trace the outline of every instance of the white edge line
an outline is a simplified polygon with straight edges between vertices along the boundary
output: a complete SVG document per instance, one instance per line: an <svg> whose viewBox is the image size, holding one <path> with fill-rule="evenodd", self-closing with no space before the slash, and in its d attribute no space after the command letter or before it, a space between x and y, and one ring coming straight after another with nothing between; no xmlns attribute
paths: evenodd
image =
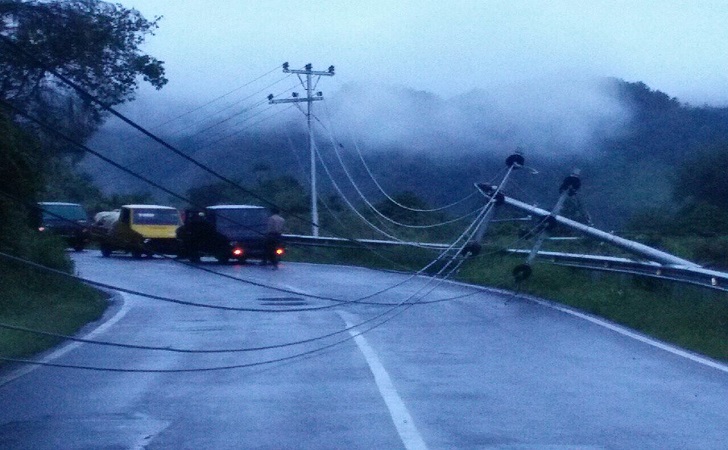
<svg viewBox="0 0 728 450"><path fill-rule="evenodd" d="M118 301L122 302L121 308L110 318L92 330L85 334L77 337L87 339L92 339L102 333L115 324L126 315L130 308L129 303L125 301L123 293L116 292L112 297L118 297ZM46 363L54 360L75 349L84 343L76 341L71 341L61 345L49 354L39 359L39 362ZM7 375L0 378L0 387L1 387L35 370L42 366L33 364L30 364L12 371Z"/></svg>
<svg viewBox="0 0 728 450"><path fill-rule="evenodd" d="M517 297L577 317L608 329L622 335L670 353L687 359L705 366L713 368L723 372L728 373L728 365L671 344L668 344L607 320L546 300L525 294L517 294ZM451 283L506 295L514 295L514 292L502 289L476 285L449 280L445 280Z"/></svg>
<svg viewBox="0 0 728 450"><path fill-rule="evenodd" d="M345 322L350 334L364 356L367 363L374 377L375 382L386 404L398 433L404 445L407 450L426 450L427 447L404 403L395 388L386 370L380 361L375 352L369 345L366 339L352 328L352 321L348 320L352 316L338 310L338 313Z"/></svg>

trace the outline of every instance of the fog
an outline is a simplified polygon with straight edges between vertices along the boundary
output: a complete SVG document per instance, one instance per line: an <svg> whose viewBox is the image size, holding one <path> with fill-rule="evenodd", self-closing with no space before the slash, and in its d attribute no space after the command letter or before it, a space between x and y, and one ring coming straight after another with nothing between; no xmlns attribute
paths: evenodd
<svg viewBox="0 0 728 450"><path fill-rule="evenodd" d="M318 138L326 142L331 132L338 140L371 151L399 150L448 157L450 152L501 153L520 147L534 154L549 156L588 155L595 139L619 134L631 117L629 109L620 104L607 81L610 77L644 83L686 103L722 105L728 101L727 81L728 10L721 1L685 2L676 0L623 2L595 1L587 5L576 1L546 2L531 0L358 2L353 0L311 2L304 7L296 1L242 2L159 0L126 0L121 3L139 10L147 17L162 16L155 36L150 36L143 49L164 61L169 82L160 92L142 85L135 102L119 107L125 114L190 152L217 152L252 134L300 132L305 125L303 113L291 105L268 105L266 95L273 94L277 99L290 98L292 92L304 93L298 78L282 73L281 64L287 60L294 69L311 62L316 71L335 65L335 76L321 78L315 87L327 100L313 104ZM127 131L126 127L111 119L99 135ZM124 140L126 147L146 146L144 139Z"/></svg>
<svg viewBox="0 0 728 450"><path fill-rule="evenodd" d="M614 80L603 78L573 78L542 78L516 82L490 89L478 89L447 99L430 92L416 90L400 85L350 83L335 92L325 94L323 101L313 102L312 108L316 139L319 145L328 145L333 141L369 152L400 151L448 157L455 151L462 153L502 154L520 148L532 154L557 158L575 154L588 155L595 140L618 135L631 118L630 109L621 103L614 89ZM122 106L120 110L162 137L192 153L209 154L216 148L235 146L236 140L253 135L289 135L306 132L305 103L300 103L300 111L291 104L270 105L262 92L251 96L248 90L242 90L203 107L171 100L161 104L143 100ZM130 135L128 126L112 119L97 137L97 141L114 134ZM145 145L147 139L140 136L130 140L124 139L126 145ZM294 78L281 85L288 86L299 82ZM289 92L277 98L292 98ZM259 80L263 87L268 80Z"/></svg>
<svg viewBox="0 0 728 450"><path fill-rule="evenodd" d="M450 156L453 149L472 152L507 152L519 147L535 154L561 156L587 152L595 139L619 134L631 117L629 109L619 101L612 89L613 81L605 79L570 79L542 78L505 85L489 90L477 89L446 100L431 93L384 85L350 85L335 94L326 113L337 129L344 130L344 138L354 138L366 148L372 149L393 147L416 152L424 151L441 156Z"/></svg>

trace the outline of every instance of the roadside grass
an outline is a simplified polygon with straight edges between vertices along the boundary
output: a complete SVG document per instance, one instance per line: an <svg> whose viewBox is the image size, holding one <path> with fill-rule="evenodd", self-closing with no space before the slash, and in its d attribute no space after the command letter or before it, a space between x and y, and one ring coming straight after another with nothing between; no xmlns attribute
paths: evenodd
<svg viewBox="0 0 728 450"><path fill-rule="evenodd" d="M85 325L100 318L107 306L107 295L83 284L59 275L41 272L4 261L0 262L0 323L45 331L65 335L72 335ZM60 339L7 329L0 329L0 356L11 358L22 358L47 349L59 343Z"/></svg>
<svg viewBox="0 0 728 450"><path fill-rule="evenodd" d="M521 292L568 306L606 319L672 344L719 360L728 361L728 293L687 284L654 279L636 275L591 271L560 266L536 260L531 278L517 285L511 274L513 267L524 262L524 258L506 254L494 248L484 248L481 256L466 261L454 279L469 283ZM323 263L340 263L396 270L417 270L425 266L434 254L430 250L384 249L379 252L400 265L400 268L361 249L319 249L308 251L298 247L290 251L287 259Z"/></svg>

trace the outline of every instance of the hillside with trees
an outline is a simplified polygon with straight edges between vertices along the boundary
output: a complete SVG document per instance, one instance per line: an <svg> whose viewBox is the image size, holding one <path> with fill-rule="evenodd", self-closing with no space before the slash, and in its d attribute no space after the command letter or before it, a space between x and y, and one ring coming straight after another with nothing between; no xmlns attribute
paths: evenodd
<svg viewBox="0 0 728 450"><path fill-rule="evenodd" d="M583 147L563 149L557 137L546 134L548 122L538 136L524 146L512 134L529 129L528 123L485 126L483 117L493 118L498 112L488 111L485 97L477 105L465 104L463 97L444 100L433 94L401 89L396 93L407 105L403 110L438 109L470 114L458 127L459 132L435 136L440 130L427 131L425 126L415 124L413 135L426 134L417 140L366 145L364 156L373 173L389 193L411 192L430 205L447 204L472 192L474 183L488 181L502 169L505 157L519 147L525 152L528 165L538 170L538 175L518 174L510 188L512 195L548 208L556 198L561 179L574 168L580 168L583 180L582 203L599 227L615 230L622 230L633 217L657 209L675 211L698 198L682 194L690 191L680 187L680 178L694 172L693 167L713 155L719 160L728 138L728 108L684 104L662 92L651 89L643 83L607 78L601 82L611 102L621 107L617 123L595 122ZM182 136L173 141L176 146L210 167L252 189L262 180L290 176L305 187L307 182L306 134L299 123L282 123L273 131L250 132L223 145L200 149ZM114 133L97 135L93 143L130 167L180 190L196 189L219 182L156 145L132 138L131 134L115 129ZM347 195L356 198L338 163L334 150L340 151L354 178L361 183L361 189L375 201L382 199L356 155L352 141L335 141L322 130L317 130L317 145L332 174ZM97 182L103 178L106 192L144 192L163 201L175 201L132 178L122 174L100 161L86 160L85 167ZM319 170L322 198L340 198L324 171ZM386 122L370 124L375 135L377 126L386 127ZM125 146L134 141L132 150Z"/></svg>

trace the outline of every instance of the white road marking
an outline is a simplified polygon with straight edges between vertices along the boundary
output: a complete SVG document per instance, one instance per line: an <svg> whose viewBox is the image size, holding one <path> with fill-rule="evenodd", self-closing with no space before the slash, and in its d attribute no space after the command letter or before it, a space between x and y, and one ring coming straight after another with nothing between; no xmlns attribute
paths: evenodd
<svg viewBox="0 0 728 450"><path fill-rule="evenodd" d="M518 294L518 298L533 302L546 307L560 311L565 313L588 321L630 338L681 357L685 358L702 365L716 369L723 372L728 373L728 366L712 359L691 352L673 345L668 344L603 319L583 313L565 306L561 306L555 303L525 294ZM449 280L447 281L453 284L475 288L488 292L495 292L507 295L513 295L513 292L502 289L479 286Z"/></svg>
<svg viewBox="0 0 728 450"><path fill-rule="evenodd" d="M540 300L531 298L531 300L537 303L580 318L601 326L618 333L649 345L709 367L728 373L728 366L693 353L678 347L664 343L633 331L621 326L578 311L556 305Z"/></svg>
<svg viewBox="0 0 728 450"><path fill-rule="evenodd" d="M373 375L379 391L387 406L393 421L401 439L406 449L411 450L426 450L427 447L404 403L395 388L387 372L381 363L375 352L369 345L366 339L355 330L350 329L349 332L362 353ZM352 327L353 319L349 314L339 311L338 314L342 317L348 329Z"/></svg>
<svg viewBox="0 0 728 450"><path fill-rule="evenodd" d="M124 317L131 308L128 302L124 300L124 296L121 292L114 295L119 295L123 303L121 308L117 311L115 315L99 326L81 337L85 339L93 339L104 332ZM0 387L37 369L40 365L29 364L16 370L12 371L7 375L0 378ZM82 342L72 341L60 347L40 360L40 362L50 362L60 357L83 344Z"/></svg>

